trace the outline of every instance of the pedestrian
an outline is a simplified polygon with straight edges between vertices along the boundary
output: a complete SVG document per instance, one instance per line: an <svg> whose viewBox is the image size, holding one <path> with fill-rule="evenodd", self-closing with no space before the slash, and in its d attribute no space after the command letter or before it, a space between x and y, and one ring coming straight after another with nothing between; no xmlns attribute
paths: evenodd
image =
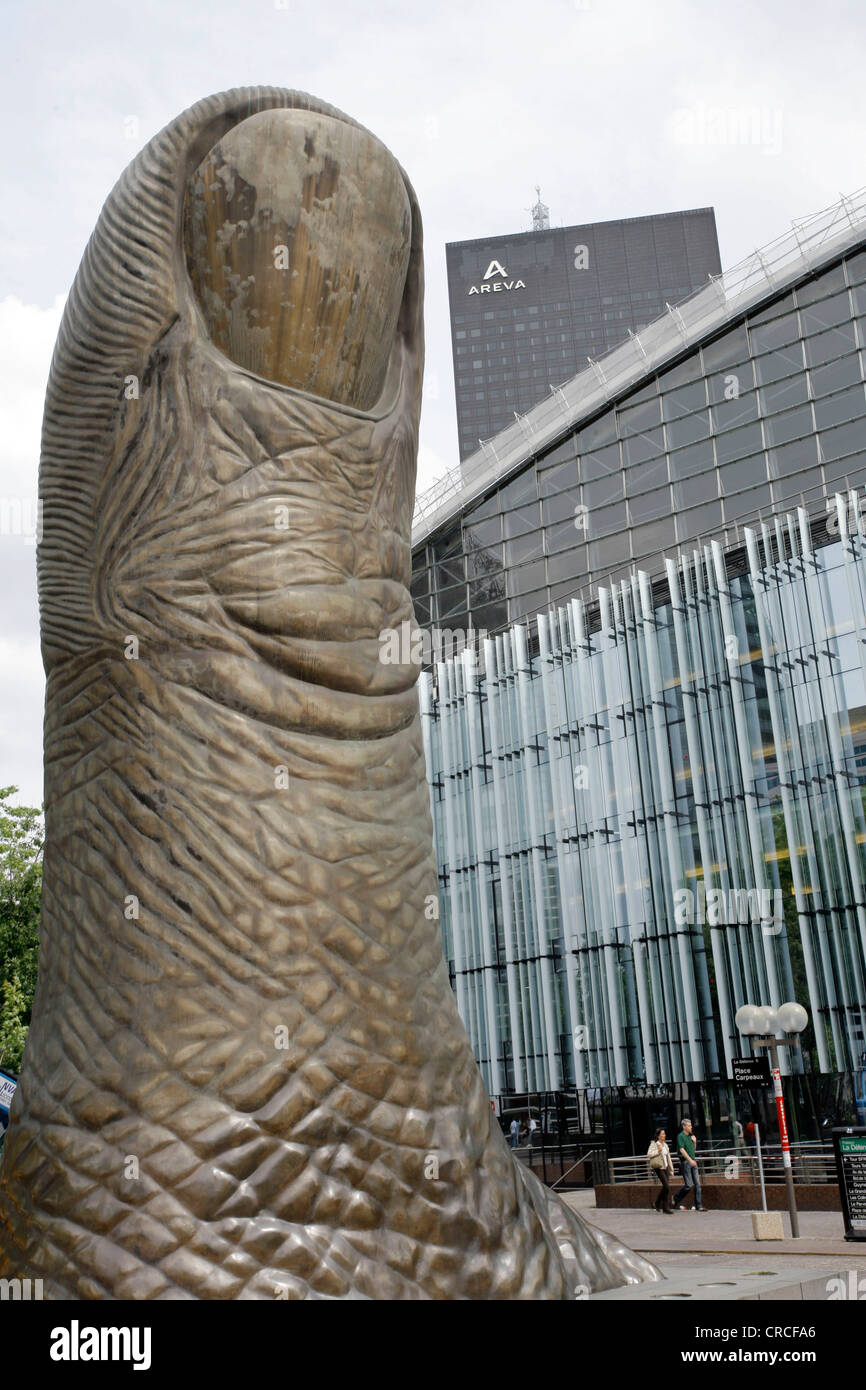
<svg viewBox="0 0 866 1390"><path fill-rule="evenodd" d="M677 1137L677 1150L680 1161L680 1169L683 1180L683 1185L674 1196L674 1209L687 1210L680 1205L694 1188L694 1211L703 1211L701 1186L699 1169L696 1157L696 1147L691 1120L687 1117L682 1120L681 1129Z"/></svg>
<svg viewBox="0 0 866 1390"><path fill-rule="evenodd" d="M536 1120L531 1115L528 1122L529 1126L529 1142L531 1146L534 1141L534 1137L537 1126Z"/></svg>
<svg viewBox="0 0 866 1390"><path fill-rule="evenodd" d="M509 1129L510 1135L510 1146L515 1149L518 1146L519 1132L519 1123L516 1117L511 1120Z"/></svg>
<svg viewBox="0 0 866 1390"><path fill-rule="evenodd" d="M657 1128L647 1151L647 1155L650 1171L660 1184L660 1189L653 1204L656 1212L672 1215L673 1208L671 1204L671 1180L675 1174L669 1147L666 1141L666 1131L662 1128Z"/></svg>

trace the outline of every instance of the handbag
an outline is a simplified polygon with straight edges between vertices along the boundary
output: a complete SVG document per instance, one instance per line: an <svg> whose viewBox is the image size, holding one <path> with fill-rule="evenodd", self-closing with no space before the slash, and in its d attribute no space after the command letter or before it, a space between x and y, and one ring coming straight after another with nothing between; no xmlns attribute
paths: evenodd
<svg viewBox="0 0 866 1390"><path fill-rule="evenodd" d="M649 1150L652 1148L652 1143L646 1152L649 1160L649 1167L657 1169L667 1168L667 1164L664 1160L664 1155L661 1149L649 1159ZM654 1145L656 1140L653 1140Z"/></svg>

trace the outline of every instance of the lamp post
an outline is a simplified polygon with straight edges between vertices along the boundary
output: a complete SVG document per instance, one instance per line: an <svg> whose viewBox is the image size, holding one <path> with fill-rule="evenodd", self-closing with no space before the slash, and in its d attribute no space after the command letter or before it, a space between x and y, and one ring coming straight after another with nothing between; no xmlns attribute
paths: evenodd
<svg viewBox="0 0 866 1390"><path fill-rule="evenodd" d="M795 1002L787 1002L775 1009L766 1006L744 1005L736 1011L735 1024L740 1032L751 1039L753 1047L767 1049L770 1057L789 1209L792 1238L799 1238L799 1227L778 1051L778 1046L799 1047L799 1035L808 1024L808 1013L803 1006ZM777 1041L777 1032L785 1034L785 1038Z"/></svg>

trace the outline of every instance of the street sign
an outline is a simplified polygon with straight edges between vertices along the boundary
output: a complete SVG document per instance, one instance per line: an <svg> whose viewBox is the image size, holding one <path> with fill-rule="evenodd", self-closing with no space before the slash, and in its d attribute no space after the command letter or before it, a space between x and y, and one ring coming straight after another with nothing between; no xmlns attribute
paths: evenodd
<svg viewBox="0 0 866 1390"><path fill-rule="evenodd" d="M8 1073L0 1068L0 1129L5 1129L8 1122L10 1108L17 1086L17 1079L14 1073Z"/></svg>
<svg viewBox="0 0 866 1390"><path fill-rule="evenodd" d="M866 1127L839 1127L833 1129L832 1133L845 1229L845 1239L851 1241L866 1241Z"/></svg>
<svg viewBox="0 0 866 1390"><path fill-rule="evenodd" d="M769 1059L765 1056L746 1058L731 1058L732 1080L739 1085L758 1086L769 1086L771 1079Z"/></svg>

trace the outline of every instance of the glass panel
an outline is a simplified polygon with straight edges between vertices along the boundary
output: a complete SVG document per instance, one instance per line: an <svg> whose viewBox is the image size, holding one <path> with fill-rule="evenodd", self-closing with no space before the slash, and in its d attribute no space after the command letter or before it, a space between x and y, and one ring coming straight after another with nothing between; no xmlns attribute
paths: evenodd
<svg viewBox="0 0 866 1390"><path fill-rule="evenodd" d="M542 502L542 519L545 526L564 520L574 518L576 506L580 500L577 488L572 491L559 494ZM588 486L598 486L598 484L585 485Z"/></svg>
<svg viewBox="0 0 866 1390"><path fill-rule="evenodd" d="M689 414L704 407L707 402L705 381L701 379L665 395L662 400L663 418L667 421Z"/></svg>
<svg viewBox="0 0 866 1390"><path fill-rule="evenodd" d="M501 524L501 517L497 515L481 522L474 523L474 513L469 518L470 524L464 524L464 549L468 550L485 547L499 541L502 535Z"/></svg>
<svg viewBox="0 0 866 1390"><path fill-rule="evenodd" d="M732 392L738 392L741 400L755 388L754 366L750 360L729 365L726 370L717 372L708 378L709 397L711 404L721 404L732 397Z"/></svg>
<svg viewBox="0 0 866 1390"><path fill-rule="evenodd" d="M487 605L481 605L472 612L473 626L477 629L485 629L489 634L507 626L508 620L507 603L503 602Z"/></svg>
<svg viewBox="0 0 866 1390"><path fill-rule="evenodd" d="M721 489L724 495L729 495L764 481L766 477L766 465L762 454L758 457L746 458L719 469L719 477Z"/></svg>
<svg viewBox="0 0 866 1390"><path fill-rule="evenodd" d="M540 524L540 514L538 502L508 511L504 517L505 538L514 537L538 528Z"/></svg>
<svg viewBox="0 0 866 1390"><path fill-rule="evenodd" d="M620 503L592 512L590 518L590 536L601 536L625 528L627 521L625 503Z"/></svg>
<svg viewBox="0 0 866 1390"><path fill-rule="evenodd" d="M800 313L804 336L813 334L843 323L851 317L851 308L847 289L830 297L824 297L812 305L801 308Z"/></svg>
<svg viewBox="0 0 866 1390"><path fill-rule="evenodd" d="M699 358L693 354L683 362L662 374L657 378L659 391L666 392L674 390L690 382L701 378L701 371Z"/></svg>
<svg viewBox="0 0 866 1390"><path fill-rule="evenodd" d="M794 308L793 292L790 292L759 312L749 316L749 325L763 324L772 320L789 314Z"/></svg>
<svg viewBox="0 0 866 1390"><path fill-rule="evenodd" d="M718 432L736 428L750 421L756 420L758 416L757 392L750 390L742 394L721 402L712 407L711 413L714 429Z"/></svg>
<svg viewBox="0 0 866 1390"><path fill-rule="evenodd" d="M509 620L513 622L524 616L533 616L548 607L547 592L545 588L525 595L509 600Z"/></svg>
<svg viewBox="0 0 866 1390"><path fill-rule="evenodd" d="M458 587L440 592L438 599L438 611L440 623L452 617L461 612L465 612L467 608L465 586Z"/></svg>
<svg viewBox="0 0 866 1390"><path fill-rule="evenodd" d="M459 525L441 534L433 541L432 550L434 560L438 561L456 553L462 552L462 533Z"/></svg>
<svg viewBox="0 0 866 1390"><path fill-rule="evenodd" d="M611 443L616 437L616 420L614 411L610 410L595 421L583 428L577 436L578 453L582 455L596 450Z"/></svg>
<svg viewBox="0 0 866 1390"><path fill-rule="evenodd" d="M667 482L668 478L667 457L663 455L658 458L642 464L630 471L627 475L627 487L629 495L633 495L643 492Z"/></svg>
<svg viewBox="0 0 866 1390"><path fill-rule="evenodd" d="M829 462L855 453L863 446L864 438L864 428L862 422L853 422L820 432L820 437L822 454L825 461Z"/></svg>
<svg viewBox="0 0 866 1390"><path fill-rule="evenodd" d="M706 410L671 421L666 426L668 449L674 449L693 444L700 440L707 438L710 434L709 412Z"/></svg>
<svg viewBox="0 0 866 1390"><path fill-rule="evenodd" d="M751 326L750 333L752 351L758 354L777 349L799 338L799 326L796 312L792 312L782 317L776 318L771 322L758 326Z"/></svg>
<svg viewBox="0 0 866 1390"><path fill-rule="evenodd" d="M802 346L799 342L756 359L755 367L759 384L766 385L792 375L802 369L803 361Z"/></svg>
<svg viewBox="0 0 866 1390"><path fill-rule="evenodd" d="M762 449L762 438L761 427L759 423L754 423L739 429L726 432L716 438L716 450L717 460L720 465L732 459L745 457Z"/></svg>
<svg viewBox="0 0 866 1390"><path fill-rule="evenodd" d="M548 560L548 579L551 584L567 579L583 580L586 574L587 558L585 545L578 545L565 552L550 556Z"/></svg>
<svg viewBox="0 0 866 1390"><path fill-rule="evenodd" d="M771 501L771 495L769 486L763 486L746 491L725 500L725 514L728 522L746 520L757 515L758 511L767 514L772 510Z"/></svg>
<svg viewBox="0 0 866 1390"><path fill-rule="evenodd" d="M749 350L745 325L740 325L702 349L702 355L704 370L707 375L735 363L747 360L749 356Z"/></svg>
<svg viewBox="0 0 866 1390"><path fill-rule="evenodd" d="M547 553L551 554L572 548L576 544L582 542L585 538L583 529L575 526L573 519L569 521L561 522L545 530L545 541Z"/></svg>
<svg viewBox="0 0 866 1390"><path fill-rule="evenodd" d="M589 546L589 564L594 575L602 574L613 567L629 559L629 550L628 533L621 531L612 534L605 539L591 542Z"/></svg>
<svg viewBox="0 0 866 1390"><path fill-rule="evenodd" d="M581 478L585 481L599 478L614 472L618 472L620 467L620 459L619 444L615 444L581 456L580 465Z"/></svg>
<svg viewBox="0 0 866 1390"><path fill-rule="evenodd" d="M466 556L467 574L469 578L478 577L503 568L503 551L500 543L494 547L474 550Z"/></svg>
<svg viewBox="0 0 866 1390"><path fill-rule="evenodd" d="M542 534L540 530L505 542L505 564L507 568L537 557L543 554Z"/></svg>
<svg viewBox="0 0 866 1390"><path fill-rule="evenodd" d="M540 470L559 463L564 460L573 458L577 452L575 435L571 434L552 449L541 455L537 462Z"/></svg>
<svg viewBox="0 0 866 1390"><path fill-rule="evenodd" d="M426 626L430 624L432 620L432 608L430 596L417 596L413 598L413 606L416 623L421 626Z"/></svg>
<svg viewBox="0 0 866 1390"><path fill-rule="evenodd" d="M866 396L863 385L858 384L835 395L816 401L814 409L816 424L819 430L855 419L862 419L866 405Z"/></svg>
<svg viewBox="0 0 866 1390"><path fill-rule="evenodd" d="M805 437L779 447L769 449L768 454L772 477L781 478L799 472L802 468L812 468L818 461L817 436L810 434Z"/></svg>
<svg viewBox="0 0 866 1390"><path fill-rule="evenodd" d="M536 497L536 476L534 467L530 467L503 487L499 492L501 510L505 512Z"/></svg>
<svg viewBox="0 0 866 1390"><path fill-rule="evenodd" d="M768 415L782 411L807 401L808 397L807 377L803 372L795 376L766 387L762 387L759 391L763 413Z"/></svg>
<svg viewBox="0 0 866 1390"><path fill-rule="evenodd" d="M624 495L624 479L621 472L590 482L584 482L583 487L583 503L591 509L621 499Z"/></svg>
<svg viewBox="0 0 866 1390"><path fill-rule="evenodd" d="M629 512L632 523L646 522L671 513L671 499L669 487L663 487L631 498L629 502Z"/></svg>
<svg viewBox="0 0 866 1390"><path fill-rule="evenodd" d="M784 504L787 509L799 504L801 494L807 494L807 500L813 503L816 498L824 495L825 491L821 467L815 466L802 472L790 475L774 484L774 505L779 506ZM813 438L810 442L816 448L816 442ZM786 447L795 448L800 446L794 445Z"/></svg>
<svg viewBox="0 0 866 1390"><path fill-rule="evenodd" d="M675 508L683 508L692 506L715 499L718 495L718 479L715 471L711 471L673 484L673 496Z"/></svg>
<svg viewBox="0 0 866 1390"><path fill-rule="evenodd" d="M708 440L670 454L670 470L672 478L678 478L685 477L712 469L714 465L714 452L712 440Z"/></svg>
<svg viewBox="0 0 866 1390"><path fill-rule="evenodd" d="M668 516L650 524L635 527L632 532L632 544L633 554L635 558L655 553L662 550L671 548L675 543L675 525L673 516Z"/></svg>
<svg viewBox="0 0 866 1390"><path fill-rule="evenodd" d="M825 462L824 473L829 483L845 480L847 486L850 487L852 483L861 483L866 469L866 454L856 453L843 457L840 461L830 462Z"/></svg>
<svg viewBox="0 0 866 1390"><path fill-rule="evenodd" d="M866 280L866 252L861 252L848 258L845 264L847 271L848 282L853 285Z"/></svg>
<svg viewBox="0 0 866 1390"><path fill-rule="evenodd" d="M768 417L764 423L764 427L767 443L771 445L777 445L787 443L796 438L813 433L812 406L806 405L788 412Z"/></svg>
<svg viewBox="0 0 866 1390"><path fill-rule="evenodd" d="M699 537L705 537L720 529L722 525L722 511L721 502L717 500L685 512L678 513L677 520L678 533L681 545L690 542Z"/></svg>
<svg viewBox="0 0 866 1390"><path fill-rule="evenodd" d="M576 459L571 459L547 471L539 474L538 481L539 494L543 498L569 488L576 488L578 480L578 463Z"/></svg>
<svg viewBox="0 0 866 1390"><path fill-rule="evenodd" d="M410 593L413 598L424 595L429 591L430 585L430 572L426 565L414 571L410 583Z"/></svg>
<svg viewBox="0 0 866 1390"><path fill-rule="evenodd" d="M826 298L842 289L845 283L844 270L844 264L840 264L822 273L814 280L798 288L797 293L798 303L803 306Z"/></svg>
<svg viewBox="0 0 866 1390"><path fill-rule="evenodd" d="M624 467L632 467L658 456L664 452L663 430L659 427L638 435L630 436L622 442Z"/></svg>
<svg viewBox="0 0 866 1390"><path fill-rule="evenodd" d="M519 593L523 594L544 586L546 577L544 560L512 569L508 573L507 577L509 597Z"/></svg>
<svg viewBox="0 0 866 1390"><path fill-rule="evenodd" d="M661 422L660 405L658 398L654 396L651 400L646 401L642 404L619 410L618 413L620 437L624 439L650 431Z"/></svg>
<svg viewBox="0 0 866 1390"><path fill-rule="evenodd" d="M861 380L860 363L857 355L853 354L835 361L826 366L813 369L810 373L810 377L813 395L819 397L847 387Z"/></svg>
<svg viewBox="0 0 866 1390"><path fill-rule="evenodd" d="M465 581L465 569L463 555L453 557L446 562L440 563L436 568L435 582L437 588L444 589L455 583Z"/></svg>
<svg viewBox="0 0 866 1390"><path fill-rule="evenodd" d="M483 502L473 509L468 515L468 519L473 523L490 517L500 512L499 492L495 491Z"/></svg>
<svg viewBox="0 0 866 1390"><path fill-rule="evenodd" d="M476 582L471 582L468 587L470 609L474 611L478 606L505 597L505 577L503 573L492 574L484 579Z"/></svg>
<svg viewBox="0 0 866 1390"><path fill-rule="evenodd" d="M811 337L805 344L807 364L811 367L820 366L838 357L844 356L853 351L856 345L854 323L848 323L841 326Z"/></svg>

